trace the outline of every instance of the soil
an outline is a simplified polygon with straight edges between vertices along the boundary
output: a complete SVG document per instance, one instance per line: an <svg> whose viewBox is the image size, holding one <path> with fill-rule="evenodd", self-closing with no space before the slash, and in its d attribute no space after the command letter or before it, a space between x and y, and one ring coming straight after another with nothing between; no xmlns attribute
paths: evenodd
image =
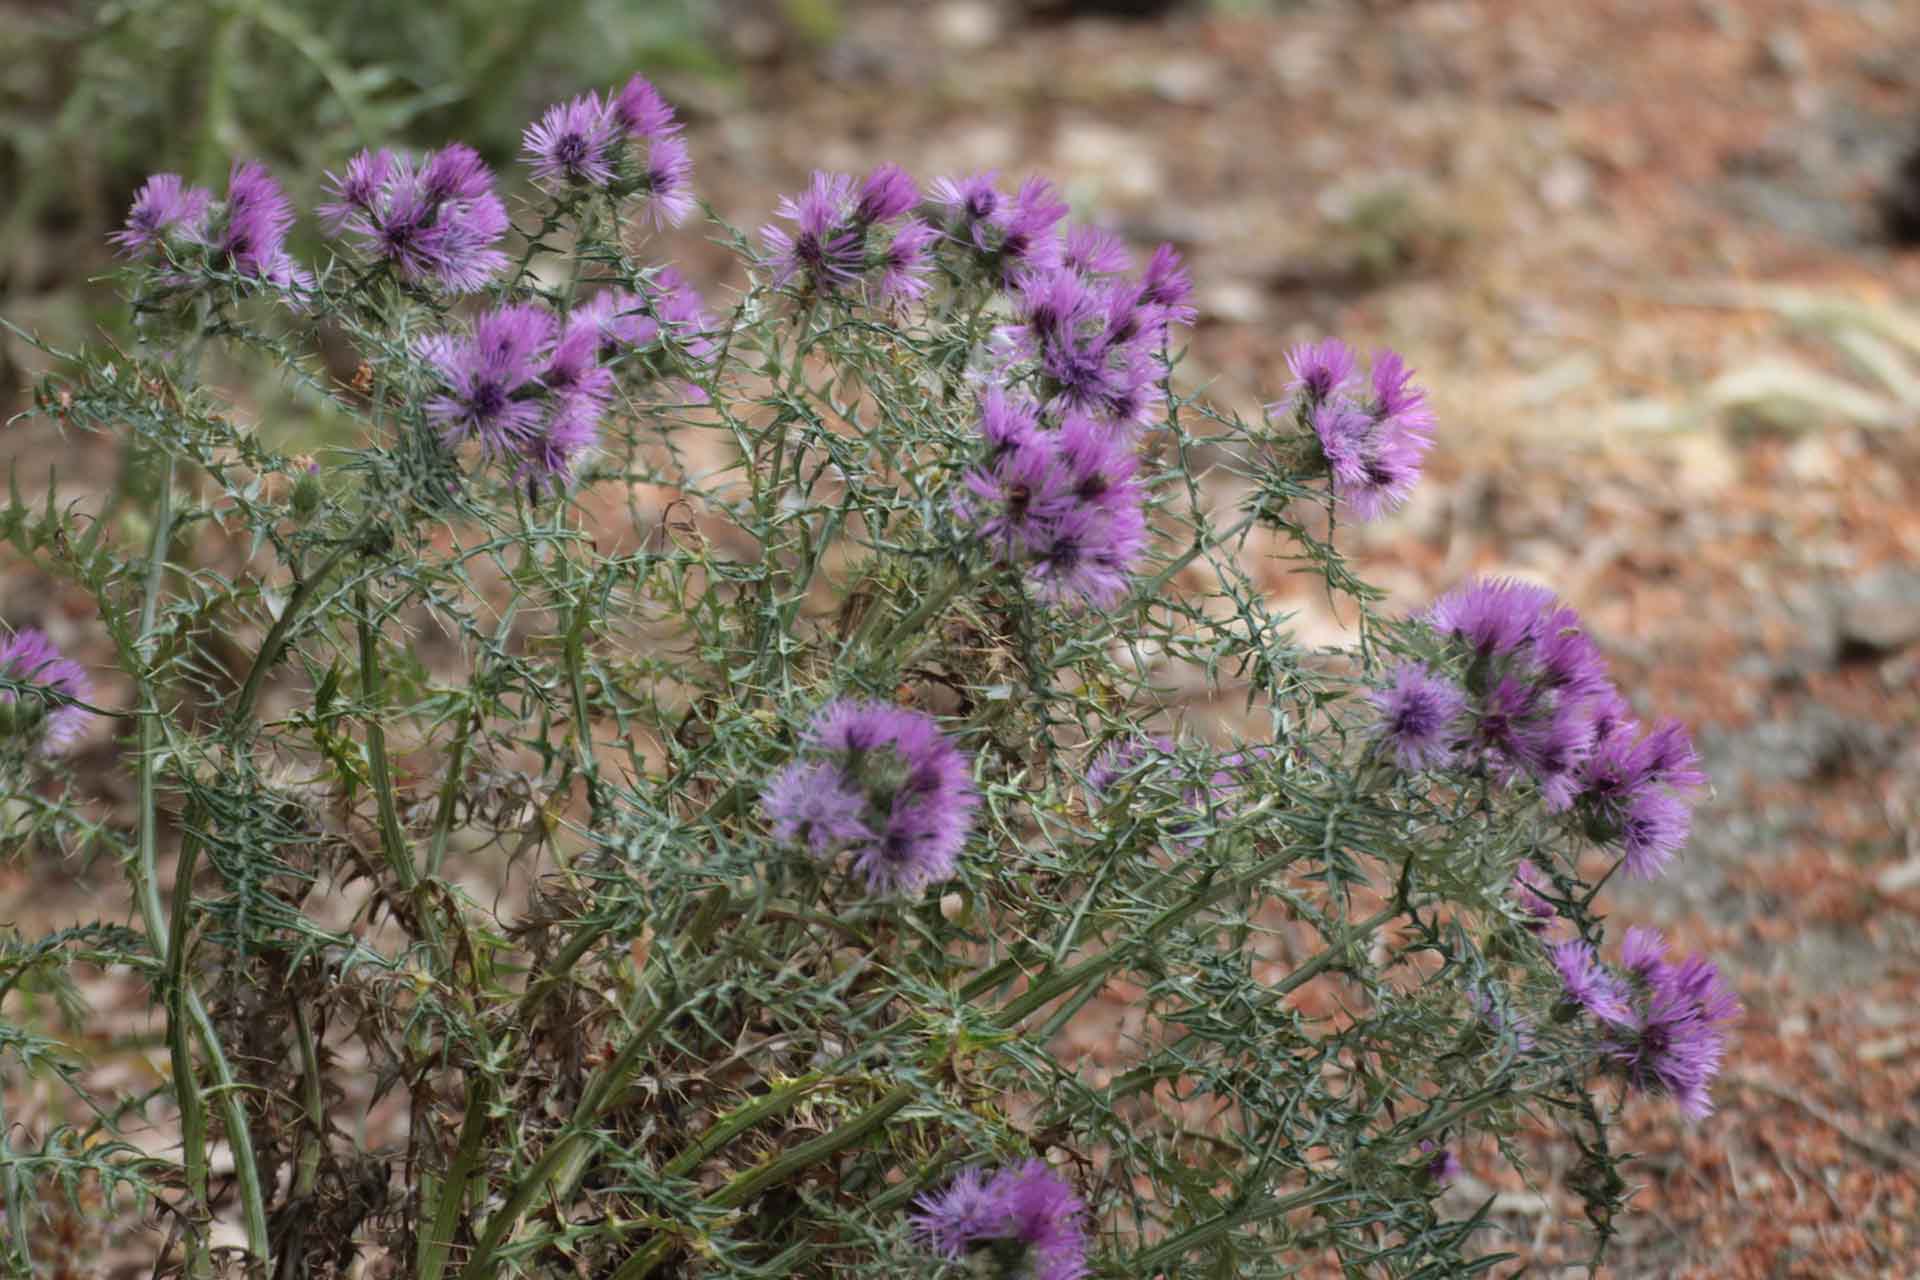
<svg viewBox="0 0 1920 1280"><path fill-rule="evenodd" d="M839 40L810 54L751 44L744 100L685 85L700 188L725 217L751 227L813 167L853 170L896 159L924 177L983 168L1058 179L1079 213L1146 245L1169 239L1190 258L1203 310L1185 375L1246 412L1279 391L1287 345L1326 333L1402 349L1433 391L1442 428L1429 476L1410 509L1351 543L1365 572L1409 610L1473 572L1513 573L1550 584L1589 618L1639 710L1693 724L1714 782L1691 848L1664 880L1610 889L1616 921L1653 924L1718 960L1747 1002L1709 1120L1689 1125L1664 1104L1629 1104L1625 1139L1644 1182L1604 1274L1623 1277L1903 1277L1920 1274L1920 500L1920 308L1920 254L1912 247L1920 141L1920 6L1893 0L1461 0L1181 8L1149 22L959 1L852 5ZM1496 1275L1585 1274L1565 1151L1540 1143L1529 1184L1498 1176L1493 1152L1470 1151L1452 1194L1465 1209L1493 1194L1491 1243L1523 1255ZM88 608L0 560L0 614L85 650ZM0 916L33 932L53 912L118 913L13 865L0 870ZM72 449L62 491L99 487L115 459L104 447ZM103 731L77 762L111 796L116 752ZM1303 628L1336 634L1340 621L1302 593ZM9 1122L35 1108L10 1090Z"/></svg>

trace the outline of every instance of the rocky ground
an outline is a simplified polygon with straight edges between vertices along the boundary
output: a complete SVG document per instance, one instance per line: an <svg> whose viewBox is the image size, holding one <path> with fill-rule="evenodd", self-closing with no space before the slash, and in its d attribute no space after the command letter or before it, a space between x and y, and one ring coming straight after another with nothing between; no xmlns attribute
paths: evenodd
<svg viewBox="0 0 1920 1280"><path fill-rule="evenodd" d="M924 176L983 168L1054 175L1077 207L1142 244L1169 238L1190 256L1204 308L1187 374L1243 410L1278 391L1288 344L1328 333L1401 347L1434 390L1442 426L1430 479L1411 508L1360 543L1364 570L1409 609L1472 572L1516 572L1553 585L1591 620L1639 708L1694 724L1715 783L1692 849L1664 881L1611 892L1617 919L1653 923L1722 961L1747 1002L1712 1119L1688 1126L1663 1105L1628 1108L1644 1186L1607 1273L1623 1277L1904 1277L1920 1273L1920 531L1920 302L1918 191L1901 186L1902 157L1920 141L1920 7L1893 0L1460 0L1183 8L1151 24L954 1L856 5L839 38L817 53L781 50L777 28L742 23L733 35L749 68L745 102L685 85L702 193L747 226L814 167L853 169L894 158ZM1476 1151L1454 1193L1465 1206L1492 1192L1501 1241L1530 1260L1501 1274L1554 1275L1583 1248L1561 1152L1543 1143L1530 1183L1501 1183ZM77 640L83 614L13 566L0 573L0 610ZM46 906L47 887L12 867L0 872L0 917L27 923ZM1303 627L1339 626L1303 596ZM114 756L104 740L82 760L105 770ZM74 465L108 465L108 455L80 448Z"/></svg>

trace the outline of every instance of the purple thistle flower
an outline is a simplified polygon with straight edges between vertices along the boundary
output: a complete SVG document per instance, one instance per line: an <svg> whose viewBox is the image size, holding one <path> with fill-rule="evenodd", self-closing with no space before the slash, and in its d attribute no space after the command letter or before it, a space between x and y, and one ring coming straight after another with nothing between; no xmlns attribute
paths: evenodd
<svg viewBox="0 0 1920 1280"><path fill-rule="evenodd" d="M996 250L1002 260L1002 278L1009 281L1022 269L1056 269L1059 264L1060 245L1055 229L1069 211L1067 203L1059 197L1052 183L1035 175L1023 183L1010 205L1002 205L996 220L1000 233Z"/></svg>
<svg viewBox="0 0 1920 1280"><path fill-rule="evenodd" d="M1372 424L1363 460L1362 478L1342 491L1336 486L1337 494L1358 520L1371 521L1405 504L1419 478L1425 453L1430 446L1430 440L1403 430L1391 430L1391 419Z"/></svg>
<svg viewBox="0 0 1920 1280"><path fill-rule="evenodd" d="M212 200L211 192L199 186L187 186L178 174L164 172L151 175L137 192L123 229L108 236L126 256L135 256L156 247L169 233L176 233L190 241L201 239Z"/></svg>
<svg viewBox="0 0 1920 1280"><path fill-rule="evenodd" d="M1374 397L1370 409L1377 420L1394 423L1401 431L1422 439L1430 435L1434 422L1424 391L1410 385L1412 373L1399 353L1383 347L1375 353L1370 379Z"/></svg>
<svg viewBox="0 0 1920 1280"><path fill-rule="evenodd" d="M1461 1163L1451 1149L1440 1145L1431 1140L1422 1140L1418 1149L1429 1157L1422 1167L1422 1173L1433 1184L1443 1186L1453 1181L1462 1171Z"/></svg>
<svg viewBox="0 0 1920 1280"><path fill-rule="evenodd" d="M1629 1025L1634 1016L1628 1002L1630 993L1618 978L1601 965L1591 944L1575 940L1551 946L1548 951L1561 978L1566 998L1598 1019L1618 1025Z"/></svg>
<svg viewBox="0 0 1920 1280"><path fill-rule="evenodd" d="M1152 759L1171 757L1175 750L1174 741L1164 736L1148 738L1143 735L1113 742L1101 751L1087 771L1085 780L1090 795L1103 803L1107 802L1121 779Z"/></svg>
<svg viewBox="0 0 1920 1280"><path fill-rule="evenodd" d="M781 839L804 838L817 857L844 843L851 849L853 869L863 876L871 893L915 893L952 875L979 799L971 781L970 763L927 715L886 704L843 699L827 704L813 718L802 741L809 758L776 775L762 794L762 805ZM843 793L803 802L799 790Z"/></svg>
<svg viewBox="0 0 1920 1280"><path fill-rule="evenodd" d="M1135 477L1139 459L1109 427L1083 415L1067 414L1054 436L1055 452L1069 492L1076 502L1111 515L1126 509L1138 510L1143 496Z"/></svg>
<svg viewBox="0 0 1920 1280"><path fill-rule="evenodd" d="M677 122L673 109L643 76L635 74L612 100L610 109L614 122L629 135L644 140L655 141L677 135L683 127Z"/></svg>
<svg viewBox="0 0 1920 1280"><path fill-rule="evenodd" d="M919 190L913 179L898 165L887 163L879 166L869 173L861 183L853 207L853 220L863 225L890 221L912 209L920 199Z"/></svg>
<svg viewBox="0 0 1920 1280"><path fill-rule="evenodd" d="M955 514L972 526L975 534L999 563L1012 564L1051 544L1055 526L1073 507L1068 478L1058 461L1051 437L1036 431L996 449L986 465L972 470L964 478L964 491L955 500Z"/></svg>
<svg viewBox="0 0 1920 1280"><path fill-rule="evenodd" d="M979 1170L964 1171L945 1192L920 1198L912 1221L916 1233L940 1256L955 1262L975 1253L987 1253L1002 1275L1019 1275L1034 1280L1078 1280L1087 1274L1085 1206L1068 1183L1037 1159L998 1172L989 1179Z"/></svg>
<svg viewBox="0 0 1920 1280"><path fill-rule="evenodd" d="M659 232L670 226L681 226L696 211L697 204L690 190L692 163L689 151L684 141L676 136L658 136L651 141L643 170L644 202L641 215Z"/></svg>
<svg viewBox="0 0 1920 1280"><path fill-rule="evenodd" d="M1622 945L1621 963L1625 969L1643 982L1651 982L1663 969L1668 946L1664 937L1658 930L1643 926L1633 926L1628 929Z"/></svg>
<svg viewBox="0 0 1920 1280"><path fill-rule="evenodd" d="M762 808L771 822L775 838L791 843L804 843L815 856L828 856L838 847L873 839L873 833L864 821L868 805L867 797L833 763L799 762L779 772L762 794Z"/></svg>
<svg viewBox="0 0 1920 1280"><path fill-rule="evenodd" d="M520 464L517 475L533 489L562 486L571 480L581 459L599 443L598 423L603 407L590 400L576 397L561 399L553 403L548 414L537 424L532 434L518 445Z"/></svg>
<svg viewBox="0 0 1920 1280"><path fill-rule="evenodd" d="M1371 420L1353 404L1339 400L1331 400L1317 406L1312 412L1311 423L1333 481L1336 493L1356 490L1365 485L1367 477L1367 454Z"/></svg>
<svg viewBox="0 0 1920 1280"><path fill-rule="evenodd" d="M93 697L93 685L82 666L62 656L49 639L39 630L21 630L0 647L0 675L20 684L33 685L66 699L89 703ZM79 738L90 712L87 708L29 692L22 697L9 689L0 689L0 724L7 728L6 737L19 742L33 735L39 752L49 757L64 752Z"/></svg>
<svg viewBox="0 0 1920 1280"><path fill-rule="evenodd" d="M1025 273L1018 282L1013 306L1020 323L1002 330L1003 339L1029 358L1037 358L1051 347L1071 342L1079 332L1097 319L1101 308L1101 295L1078 274L1066 270Z"/></svg>
<svg viewBox="0 0 1920 1280"><path fill-rule="evenodd" d="M784 285L796 275L804 274L807 285L829 292L856 281L863 268L863 232L852 225L853 187L850 176L815 170L806 189L797 196L782 196L776 206L775 215L795 224L792 232L772 222L761 228L761 235L770 252L767 260L776 285Z"/></svg>
<svg viewBox="0 0 1920 1280"><path fill-rule="evenodd" d="M959 1260L975 1242L995 1236L1002 1229L1003 1215L1000 1195L984 1169L969 1169L961 1172L944 1192L921 1197L916 1203L921 1211L912 1218L914 1229L936 1253L950 1260Z"/></svg>
<svg viewBox="0 0 1920 1280"><path fill-rule="evenodd" d="M882 271L876 290L881 298L905 302L917 301L927 293L930 286L927 278L932 266L931 250L941 237L936 230L918 219L910 219L897 229L881 255Z"/></svg>
<svg viewBox="0 0 1920 1280"><path fill-rule="evenodd" d="M1342 340L1330 337L1318 343L1296 345L1287 353L1286 360L1293 377L1286 390L1290 396L1302 396L1310 407L1315 407L1347 389L1356 367L1356 355Z"/></svg>
<svg viewBox="0 0 1920 1280"><path fill-rule="evenodd" d="M593 325L597 340L597 352L601 360L611 360L625 349L640 349L651 345L659 335L659 322L648 313L640 296L625 290L607 290L599 293L578 307L573 314L573 323Z"/></svg>
<svg viewBox="0 0 1920 1280"><path fill-rule="evenodd" d="M1004 451L1032 442L1040 431L1037 405L1023 397L1010 396L999 385L989 385L981 396L979 408L979 430L988 447L989 458L996 458Z"/></svg>
<svg viewBox="0 0 1920 1280"><path fill-rule="evenodd" d="M1144 301L1161 310L1167 323L1191 326L1197 318L1197 310L1191 301L1194 292L1191 277L1184 268L1179 254L1168 244L1162 244L1154 252L1143 275Z"/></svg>
<svg viewBox="0 0 1920 1280"><path fill-rule="evenodd" d="M495 247L509 226L505 206L493 190L491 175L476 153L460 143L426 156L418 166L387 151L358 153L349 163L343 176L328 175L335 198L317 210L331 235L353 234L363 252L390 265L403 281L419 284L431 281L454 293L479 291L508 264L506 255Z"/></svg>
<svg viewBox="0 0 1920 1280"><path fill-rule="evenodd" d="M642 290L648 295L665 332L691 360L700 365L710 364L719 351L719 342L712 336L718 328L717 322L706 310L702 296L675 268L667 267L659 270L649 279L642 282Z"/></svg>
<svg viewBox="0 0 1920 1280"><path fill-rule="evenodd" d="M1482 658L1505 655L1533 642L1539 631L1542 613L1553 601L1553 593L1545 588L1509 579L1479 579L1440 598L1428 611L1427 620L1438 632L1462 640Z"/></svg>
<svg viewBox="0 0 1920 1280"><path fill-rule="evenodd" d="M1644 777L1647 783L1683 790L1704 786L1708 779L1699 766L1699 759L1687 727L1677 720L1666 720L1643 741Z"/></svg>
<svg viewBox="0 0 1920 1280"><path fill-rule="evenodd" d="M587 186L604 189L614 180L613 152L622 135L623 127L597 93L589 93L549 107L539 122L528 126L523 135L523 154L531 165L534 181L548 187Z"/></svg>
<svg viewBox="0 0 1920 1280"><path fill-rule="evenodd" d="M574 313L537 378L548 397L548 414L535 431L519 444L520 476L538 486L547 483L563 484L573 476L578 461L598 444L600 419L612 397L615 377L598 359L603 336L600 319L595 309L584 308Z"/></svg>
<svg viewBox="0 0 1920 1280"><path fill-rule="evenodd" d="M1561 700L1549 716L1536 719L1518 733L1515 746L1518 760L1538 786L1549 812L1563 812L1571 806L1582 785L1581 768L1591 749L1591 725L1583 704Z"/></svg>
<svg viewBox="0 0 1920 1280"><path fill-rule="evenodd" d="M388 185L397 164L396 158L390 150L383 148L376 152L363 149L349 160L343 175L326 174L335 199L319 205L316 211L324 228L336 236L356 224L356 220L376 215L386 197Z"/></svg>
<svg viewBox="0 0 1920 1280"><path fill-rule="evenodd" d="M1277 416L1297 410L1314 432L1333 481L1333 492L1358 520L1372 520L1404 504L1419 477L1425 454L1431 446L1432 419L1425 407L1424 394L1408 385L1409 374L1399 356L1387 349L1377 353L1373 371L1374 399L1365 402L1352 395L1353 352L1335 338L1294 347L1287 357L1293 376L1288 388L1290 400L1268 405L1268 412Z"/></svg>
<svg viewBox="0 0 1920 1280"><path fill-rule="evenodd" d="M1566 699L1596 699L1611 689L1605 659L1587 636L1584 625L1577 612L1570 607L1544 609L1534 653L1540 669L1540 682Z"/></svg>
<svg viewBox="0 0 1920 1280"><path fill-rule="evenodd" d="M282 289L311 287L312 276L297 265L284 248L285 237L295 218L291 202L263 165L250 161L236 161L230 172L224 231L216 247L229 258L234 270Z"/></svg>
<svg viewBox="0 0 1920 1280"><path fill-rule="evenodd" d="M1552 887L1544 872L1532 861L1523 859L1516 866L1508 892L1524 917L1524 926L1536 934L1542 934L1551 928L1558 915L1554 906L1543 894Z"/></svg>
<svg viewBox="0 0 1920 1280"><path fill-rule="evenodd" d="M1577 799L1597 835L1621 844L1628 873L1644 878L1658 874L1685 843L1691 827L1691 792L1706 782L1686 728L1677 721L1665 722L1651 733L1636 737L1638 725L1627 716L1617 696L1599 702L1606 719L1593 733L1593 747L1583 766Z"/></svg>
<svg viewBox="0 0 1920 1280"><path fill-rule="evenodd" d="M486 312L475 320L471 337L463 339L442 335L421 342L421 355L434 367L448 391L427 401L427 416L439 425L447 442L478 438L491 455L513 454L537 435L545 409L534 395L554 338L555 318L540 306L513 305Z"/></svg>
<svg viewBox="0 0 1920 1280"><path fill-rule="evenodd" d="M1082 277L1095 277L1121 274L1132 268L1132 256L1117 236L1097 227L1082 225L1068 229L1062 256L1062 266Z"/></svg>
<svg viewBox="0 0 1920 1280"><path fill-rule="evenodd" d="M956 223L954 230L972 240L976 248L986 250L988 246L984 236L991 219L1000 212L1004 197L996 187L997 171L987 170L962 179L940 177L932 183L929 194L932 201L946 209Z"/></svg>
<svg viewBox="0 0 1920 1280"><path fill-rule="evenodd" d="M1639 878L1652 878L1660 873L1687 841L1691 825L1691 812L1687 803L1670 793L1656 789L1641 792L1630 801L1619 821L1619 840L1623 849L1625 866L1629 874Z"/></svg>
<svg viewBox="0 0 1920 1280"><path fill-rule="evenodd" d="M1611 1028L1605 1043L1610 1055L1623 1071L1630 1087L1651 1094L1672 1096L1686 1115L1699 1120L1711 1113L1710 1087L1724 1055L1727 1026L1742 1014L1742 1005L1711 963L1696 955L1676 965L1668 959L1665 940L1654 930L1631 929L1623 949L1623 962L1635 978L1639 1003L1632 1017Z"/></svg>
<svg viewBox="0 0 1920 1280"><path fill-rule="evenodd" d="M1514 1048L1521 1053L1530 1052L1536 1043L1531 1022L1524 1018L1514 1018L1489 989L1472 988L1467 991L1467 1001L1494 1035L1501 1035L1511 1030Z"/></svg>
<svg viewBox="0 0 1920 1280"><path fill-rule="evenodd" d="M1466 707L1465 692L1419 664L1406 664L1396 668L1392 685L1372 694L1370 700L1380 715L1374 731L1389 743L1395 759L1402 769L1416 771L1440 767L1452 756L1454 725Z"/></svg>
<svg viewBox="0 0 1920 1280"><path fill-rule="evenodd" d="M1109 507L1082 505L1073 507L1053 523L1047 545L1034 550L1035 564L1031 574L1041 598L1058 603L1108 609L1126 596L1131 575L1147 543L1144 514L1138 504Z"/></svg>
<svg viewBox="0 0 1920 1280"><path fill-rule="evenodd" d="M491 172L478 153L471 146L456 142L430 154L422 164L421 182L427 198L436 204L452 201L477 201L493 194L493 181Z"/></svg>
<svg viewBox="0 0 1920 1280"><path fill-rule="evenodd" d="M1132 569L1147 547L1143 492L1135 476L1137 460L1111 431L1082 415L1069 414L1058 430L1040 430L1029 405L1009 399L995 387L982 398L981 429L990 451L983 465L969 472L954 503L955 515L970 527L999 564L1026 564L1038 595L1050 601L1106 607L1124 596Z"/></svg>
<svg viewBox="0 0 1920 1280"><path fill-rule="evenodd" d="M601 365L599 358L601 335L600 317L590 308L582 308L573 315L539 375L539 380L550 395L563 400L578 400L592 405L596 412L605 407L612 397L614 382L613 374Z"/></svg>

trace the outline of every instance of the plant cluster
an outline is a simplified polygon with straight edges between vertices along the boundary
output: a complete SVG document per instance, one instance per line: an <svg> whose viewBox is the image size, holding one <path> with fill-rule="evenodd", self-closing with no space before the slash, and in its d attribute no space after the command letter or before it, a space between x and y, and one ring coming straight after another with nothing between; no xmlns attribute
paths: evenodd
<svg viewBox="0 0 1920 1280"><path fill-rule="evenodd" d="M42 419L132 441L152 501L109 518L12 497L0 535L90 596L133 698L121 713L93 706L85 673L27 630L0 651L4 839L15 857L108 850L124 866L138 922L5 941L13 1017L80 963L123 965L166 1025L169 1078L144 1096L91 1097L77 1055L43 1028L0 1024L0 1053L73 1086L71 1125L2 1138L8 1253L27 1267L46 1206L86 1184L154 1211L163 1270L333 1276L369 1259L419 1280L505 1276L1289 1276L1331 1255L1351 1274L1475 1275L1503 1254L1486 1212L1446 1195L1466 1149L1517 1160L1516 1134L1551 1125L1572 1143L1597 1255L1628 1192L1608 1133L1635 1092L1701 1115L1737 1004L1713 968L1636 929L1610 966L1595 900L1612 869L1653 876L1678 854L1703 776L1682 726L1639 727L1579 614L1533 584L1474 581L1397 620L1338 553L1338 524L1392 512L1413 492L1437 425L1402 359L1329 340L1292 351L1293 385L1254 422L1209 407L1175 380L1193 290L1172 248L1145 260L1069 212L1047 181L817 173L752 239L714 223L745 273L724 304L646 253L654 232L694 216L690 151L672 109L641 79L553 106L524 135L533 194L511 203L475 151L363 152L344 163L318 216L336 252L306 264L286 248L295 210L263 166L236 164L225 196L155 174L118 235L139 348L63 354L35 398ZM1260 588L1258 556L1279 554L1352 608L1351 648L1304 648ZM101 822L52 765L77 736L113 734L135 779L137 822ZM200 373L208 359L271 373L288 387L288 421L256 420ZM145 1155L128 1129L177 1127L178 1148ZM397 1090L406 1122L369 1136L366 1119Z"/></svg>

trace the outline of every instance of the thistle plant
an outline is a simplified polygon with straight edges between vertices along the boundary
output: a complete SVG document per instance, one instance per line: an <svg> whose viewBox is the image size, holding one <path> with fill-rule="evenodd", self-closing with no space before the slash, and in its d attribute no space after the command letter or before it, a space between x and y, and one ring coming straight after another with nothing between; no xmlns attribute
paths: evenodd
<svg viewBox="0 0 1920 1280"><path fill-rule="evenodd" d="M1520 1134L1551 1130L1573 1145L1596 1257L1628 1192L1609 1133L1635 1093L1701 1116L1737 1004L1713 968L1636 929L1616 952L1598 908L1612 870L1654 876L1680 851L1702 773L1680 725L1641 729L1577 612L1532 583L1437 584L1430 609L1394 618L1339 553L1340 528L1401 506L1441 428L1399 355L1359 360L1334 338L1292 352L1293 385L1254 421L1206 405L1178 377L1192 285L1171 248L1145 260L1069 213L1046 180L817 173L752 237L711 222L740 271L701 290L655 250L657 231L693 217L691 149L669 106L640 79L556 105L527 130L521 197L465 146L347 158L317 216L332 256L301 264L285 248L294 211L263 167L239 163L225 198L156 174L118 235L138 348L59 353L34 402L39 424L130 440L147 508L116 520L13 498L0 527L17 549L91 596L131 702L95 707L84 671L23 630L0 653L6 840L14 858L109 851L125 870L132 920L6 945L5 1015L77 964L122 966L166 1026L168 1080L142 1098L95 1097L50 1028L5 1027L9 1065L63 1063L72 1127L5 1136L6 1249L25 1269L51 1203L96 1179L121 1213L152 1215L155 1265L178 1274L459 1276L1289 1276L1334 1257L1349 1274L1475 1275L1507 1245L1481 1205L1450 1197L1465 1162L1518 1160ZM1304 646L1258 587L1255 559L1274 547L1351 607L1351 647ZM101 823L56 761L79 736L116 742L135 783L137 822ZM235 404L209 369L278 380L267 411ZM162 1158L121 1140L135 1115L178 1133ZM405 1118L368 1131L386 1094Z"/></svg>

